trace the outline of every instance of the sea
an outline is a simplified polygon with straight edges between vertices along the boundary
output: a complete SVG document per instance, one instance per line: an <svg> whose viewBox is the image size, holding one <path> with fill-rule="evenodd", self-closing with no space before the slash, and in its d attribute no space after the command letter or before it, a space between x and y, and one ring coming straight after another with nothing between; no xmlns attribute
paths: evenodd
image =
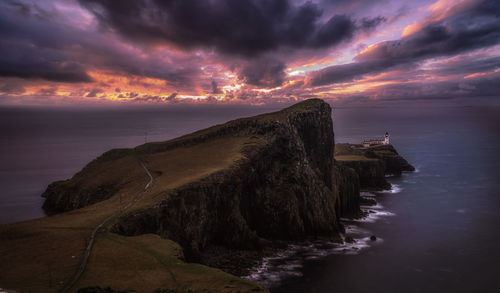
<svg viewBox="0 0 500 293"><path fill-rule="evenodd" d="M405 107L337 108L333 105L333 117L336 142L358 143L365 138L379 137L389 131L391 143L417 170L386 179L393 185L391 190L375 193L363 192L362 196L373 198L378 203L374 206L364 206L367 216L360 219L342 219L347 232L356 242L344 244L317 241L290 246L265 259L246 278L261 283L274 293L334 292L338 293L391 292L500 292L500 107ZM277 110L272 108L252 107L192 107L162 108L76 109L72 108L0 108L0 224L4 224L43 217L41 195L51 181L68 179L88 162L111 148L132 147L148 141L163 141L232 119Z"/></svg>

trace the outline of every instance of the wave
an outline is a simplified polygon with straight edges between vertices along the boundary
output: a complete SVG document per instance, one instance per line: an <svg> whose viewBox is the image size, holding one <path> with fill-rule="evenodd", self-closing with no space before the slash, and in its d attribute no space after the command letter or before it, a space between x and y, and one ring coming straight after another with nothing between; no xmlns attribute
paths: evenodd
<svg viewBox="0 0 500 293"><path fill-rule="evenodd" d="M256 282L267 288L271 288L280 284L284 280L295 277L301 277L303 264L306 261L316 260L333 254L354 255L359 253L364 249L370 247L370 243L380 242L384 241L380 238L373 242L368 235L354 238L352 243L345 242L343 243L338 243L323 241L317 241L304 245L290 245L284 250L277 253L273 256L263 258L262 262L259 267L255 268L251 274L242 278ZM357 233L369 234L369 231L358 230Z"/></svg>
<svg viewBox="0 0 500 293"><path fill-rule="evenodd" d="M302 269L304 262L319 259L327 256L336 254L341 255L355 255L368 248L372 245L382 243L384 239L377 237L375 241L371 239L372 232L367 229L360 226L360 222L367 222L372 223L383 217L396 215L386 210L380 203L373 206L362 206L361 208L366 216L359 219L346 219L342 218L341 221L344 225L346 233L342 236L343 243L339 243L326 241L316 241L301 245L293 244L288 245L287 248L276 253L272 256L263 258L261 264L253 269L251 274L242 278L257 282L267 288L271 288L279 285L286 279L302 276ZM375 196L375 194L367 192L362 192L363 196Z"/></svg>
<svg viewBox="0 0 500 293"><path fill-rule="evenodd" d="M387 190L380 191L379 193L389 193L393 194L400 193L403 189L399 186L401 185L396 184L392 184L391 189Z"/></svg>

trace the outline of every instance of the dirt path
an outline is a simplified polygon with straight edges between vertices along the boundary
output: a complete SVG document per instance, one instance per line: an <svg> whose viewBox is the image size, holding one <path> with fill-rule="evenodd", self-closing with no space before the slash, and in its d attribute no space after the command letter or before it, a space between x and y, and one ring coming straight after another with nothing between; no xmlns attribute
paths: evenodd
<svg viewBox="0 0 500 293"><path fill-rule="evenodd" d="M59 292L64 293L68 292L76 283L79 279L83 273L87 265L90 254L92 250L96 234L97 234L102 227L106 225L109 221L120 213L126 210L131 207L134 203L138 201L141 197L149 188L153 182L153 178L150 172L145 165L138 156L136 156L137 160L150 178L149 182L145 185L144 189L140 192L124 207L118 211L109 216L96 226L92 232L85 250L82 261L79 267L71 281L66 284Z"/></svg>

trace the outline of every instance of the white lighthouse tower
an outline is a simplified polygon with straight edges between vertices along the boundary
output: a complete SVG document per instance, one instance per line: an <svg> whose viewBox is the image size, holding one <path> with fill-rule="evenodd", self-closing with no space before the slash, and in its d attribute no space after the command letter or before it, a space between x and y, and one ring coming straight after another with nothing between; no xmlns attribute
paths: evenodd
<svg viewBox="0 0 500 293"><path fill-rule="evenodd" d="M389 134L387 131L384 138L384 140L383 144L387 145L388 143L389 145Z"/></svg>

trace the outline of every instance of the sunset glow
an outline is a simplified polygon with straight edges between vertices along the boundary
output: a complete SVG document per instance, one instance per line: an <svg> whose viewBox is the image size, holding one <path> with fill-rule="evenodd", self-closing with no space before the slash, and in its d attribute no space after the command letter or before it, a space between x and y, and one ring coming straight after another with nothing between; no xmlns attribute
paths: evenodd
<svg viewBox="0 0 500 293"><path fill-rule="evenodd" d="M500 50L493 50L500 41L500 27L494 15L500 10L496 1L462 0L415 1L415 3L395 0L365 3L366 10L354 9L364 1L329 3L319 0L310 2L290 1L275 11L269 10L274 1L258 3L246 2L241 9L216 2L200 5L149 4L140 5L138 1L128 3L121 14L117 14L113 3L99 0L62 1L29 1L19 0L0 3L2 39L0 43L0 103L4 105L61 105L107 103L114 104L229 103L256 105L289 102L315 97L335 100L341 104L361 104L387 100L407 100L442 96L442 100L482 98L495 104L500 91L496 85L500 76ZM258 11L257 19L249 19L237 14L246 9ZM174 9L190 14L195 20L182 19L172 14Z"/></svg>

